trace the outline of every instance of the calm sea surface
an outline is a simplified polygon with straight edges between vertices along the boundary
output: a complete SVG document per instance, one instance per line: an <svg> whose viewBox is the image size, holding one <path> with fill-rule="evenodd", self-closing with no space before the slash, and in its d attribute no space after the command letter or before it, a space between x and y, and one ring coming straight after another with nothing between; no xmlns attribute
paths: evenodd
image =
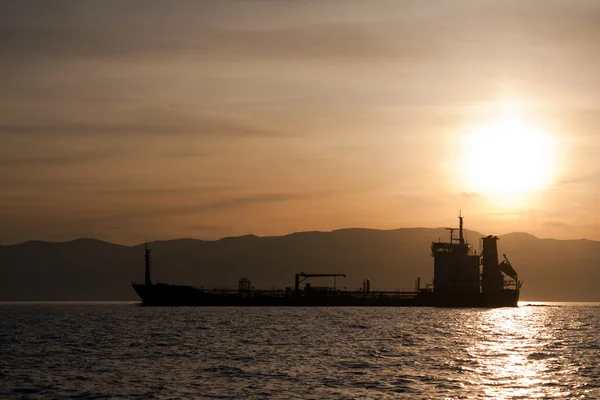
<svg viewBox="0 0 600 400"><path fill-rule="evenodd" d="M283 399L364 398L600 398L600 304L547 303L523 303L516 309L354 308L146 308L130 304L70 303L0 304L0 398L279 398Z"/></svg>

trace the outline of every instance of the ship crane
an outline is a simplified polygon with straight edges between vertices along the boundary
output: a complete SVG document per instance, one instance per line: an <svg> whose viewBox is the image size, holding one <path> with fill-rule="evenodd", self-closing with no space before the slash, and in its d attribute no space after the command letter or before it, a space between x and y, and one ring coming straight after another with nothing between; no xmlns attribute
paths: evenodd
<svg viewBox="0 0 600 400"><path fill-rule="evenodd" d="M333 277L334 279L334 290L336 286L336 278L338 277L342 277L346 278L346 274L315 274L300 272L302 273L296 273L295 276L295 292L298 293L300 289L300 283L304 281L309 278L318 277ZM304 278L302 279L299 278Z"/></svg>
<svg viewBox="0 0 600 400"><path fill-rule="evenodd" d="M518 274L508 259L506 255L507 254L503 254L504 260L499 265L499 269L509 277L513 279L515 282L517 289L518 287L519 289L523 282L519 282L518 278Z"/></svg>

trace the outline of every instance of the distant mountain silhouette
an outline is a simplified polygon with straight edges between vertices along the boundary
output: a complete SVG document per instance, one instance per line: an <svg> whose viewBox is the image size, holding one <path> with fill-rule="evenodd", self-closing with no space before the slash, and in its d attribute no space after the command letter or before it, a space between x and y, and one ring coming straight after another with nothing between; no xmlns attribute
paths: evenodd
<svg viewBox="0 0 600 400"><path fill-rule="evenodd" d="M364 278L370 278L373 289L413 288L416 277L421 277L422 285L432 282L433 261L429 254L430 243L449 234L444 229L408 228L394 230L344 229L328 232L300 232L276 237L240 236L211 241L184 239L149 243L153 253L153 281L209 287L225 286L235 288L240 277L248 277L256 288L293 286L294 272L339 272L348 274L346 280L338 279L338 287L360 287ZM138 300L129 283L134 280L144 281L144 245L123 246L92 239L78 239L70 242L56 243L33 241L11 246L0 246L0 301L33 300ZM499 251L506 254L524 282L521 300L560 301L600 301L599 281L600 241L539 239L524 232L500 236ZM465 231L475 249L479 250L480 232ZM330 281L314 281L313 285L330 285Z"/></svg>

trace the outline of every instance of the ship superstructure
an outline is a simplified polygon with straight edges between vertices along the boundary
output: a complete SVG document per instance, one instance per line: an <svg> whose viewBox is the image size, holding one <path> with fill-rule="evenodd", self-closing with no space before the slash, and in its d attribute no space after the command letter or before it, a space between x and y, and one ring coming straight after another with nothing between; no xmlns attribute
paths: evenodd
<svg viewBox="0 0 600 400"><path fill-rule="evenodd" d="M516 273L505 254L503 262L499 263L498 258L497 242L500 238L491 235L481 238L481 251L479 255L466 240L464 234L462 215L459 215L459 228L446 228L451 233L449 242L433 242L431 246L431 255L434 259L434 275L432 287L426 288L423 292L424 302L438 306L517 306L521 284ZM458 238L453 234L458 230Z"/></svg>

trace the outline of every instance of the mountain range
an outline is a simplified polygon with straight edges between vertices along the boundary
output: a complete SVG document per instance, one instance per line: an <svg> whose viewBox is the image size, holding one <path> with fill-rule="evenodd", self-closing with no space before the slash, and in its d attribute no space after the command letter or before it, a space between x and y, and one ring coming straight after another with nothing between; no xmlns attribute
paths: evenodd
<svg viewBox="0 0 600 400"><path fill-rule="evenodd" d="M416 279L420 276L422 287L433 280L433 261L429 253L430 242L447 238L448 232L441 228L407 228L392 230L379 230L354 228L323 232L300 232L282 236L260 237L253 235L230 237L212 241L189 239L151 242L153 281L208 287L237 287L238 278L247 277L256 288L293 286L295 272L346 273L347 279L337 279L337 287L358 288L366 277L370 279L372 289L414 289ZM52 242L32 241L16 245L0 246L0 301L29 301L138 300L129 283L144 280L144 245L124 246L93 239L78 239L67 242ZM567 240L541 239L525 233L513 233L499 236L499 254L506 253L524 283L520 299L528 301L600 301L600 242L585 240ZM475 250L479 250L480 232L465 231ZM330 280L314 280L312 285L331 285Z"/></svg>

